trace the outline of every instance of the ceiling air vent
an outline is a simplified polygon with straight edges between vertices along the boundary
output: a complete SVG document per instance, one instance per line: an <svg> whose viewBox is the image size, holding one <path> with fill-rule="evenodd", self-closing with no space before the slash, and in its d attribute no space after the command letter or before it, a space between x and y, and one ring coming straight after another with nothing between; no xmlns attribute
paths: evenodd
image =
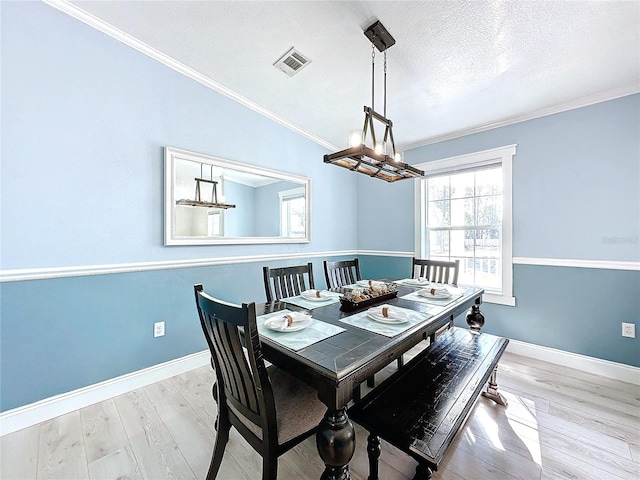
<svg viewBox="0 0 640 480"><path fill-rule="evenodd" d="M299 52L295 48L291 48L287 53L274 63L275 67L291 77L298 73L312 61Z"/></svg>

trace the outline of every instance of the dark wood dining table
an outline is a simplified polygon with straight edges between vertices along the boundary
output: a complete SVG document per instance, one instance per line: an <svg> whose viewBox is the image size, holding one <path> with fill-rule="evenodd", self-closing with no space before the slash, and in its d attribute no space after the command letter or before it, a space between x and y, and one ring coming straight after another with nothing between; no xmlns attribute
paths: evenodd
<svg viewBox="0 0 640 480"><path fill-rule="evenodd" d="M312 309L313 319L342 327L345 331L297 351L289 349L266 337L261 338L264 356L267 360L317 389L319 398L327 407L327 412L317 431L316 440L319 454L325 465L321 480L350 480L348 465L354 453L356 444L354 428L348 417L347 406L354 397L354 388L419 343L428 338L459 315L466 312L475 304L479 310L484 290L479 288L465 288L462 296L434 312L433 305L400 298L421 288L397 284L398 294L395 298L383 300L383 303L433 315L392 338L341 322L340 319L368 309L344 311L340 302ZM305 309L284 300L257 305L257 316L284 309L304 311ZM380 279L387 282L391 279Z"/></svg>

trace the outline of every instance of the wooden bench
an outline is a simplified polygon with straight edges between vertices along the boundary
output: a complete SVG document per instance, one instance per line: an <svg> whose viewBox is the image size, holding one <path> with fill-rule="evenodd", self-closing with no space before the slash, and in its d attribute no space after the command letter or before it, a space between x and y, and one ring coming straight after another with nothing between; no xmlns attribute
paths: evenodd
<svg viewBox="0 0 640 480"><path fill-rule="evenodd" d="M454 327L447 331L403 368L397 371L361 400L348 410L350 418L360 424L370 432L367 449L369 454L370 472L368 480L377 480L381 438L413 457L419 462L414 480L430 479L432 472L437 469L455 435L480 394L484 385L489 381L488 396L499 403L507 404L497 392L494 373L498 362L508 343L507 339L462 328Z"/></svg>

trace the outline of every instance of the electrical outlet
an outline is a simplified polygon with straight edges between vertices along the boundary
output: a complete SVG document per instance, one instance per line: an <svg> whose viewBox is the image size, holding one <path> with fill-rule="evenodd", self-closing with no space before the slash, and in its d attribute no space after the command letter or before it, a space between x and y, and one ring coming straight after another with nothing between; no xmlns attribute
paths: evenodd
<svg viewBox="0 0 640 480"><path fill-rule="evenodd" d="M624 323L623 321L622 326L622 336L625 337L635 338L635 324L631 323Z"/></svg>
<svg viewBox="0 0 640 480"><path fill-rule="evenodd" d="M160 321L162 322L158 322L154 323L154 337L158 337L166 335L165 334L165 321Z"/></svg>

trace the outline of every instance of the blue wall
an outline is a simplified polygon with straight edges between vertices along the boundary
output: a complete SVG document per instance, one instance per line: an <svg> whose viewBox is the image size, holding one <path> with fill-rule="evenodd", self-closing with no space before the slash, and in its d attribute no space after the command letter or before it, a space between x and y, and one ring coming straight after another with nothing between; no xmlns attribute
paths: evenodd
<svg viewBox="0 0 640 480"><path fill-rule="evenodd" d="M355 198L355 179L349 171L327 167L321 160L328 150L151 59L137 51L40 2L1 2L2 14L2 250L0 260L3 269L55 267L241 255L302 252L333 249L353 250L356 242L355 229L346 228L338 238L324 228L313 229L313 244L198 247L163 247L163 147L167 145L313 178L312 218L319 226L335 221L350 225ZM337 195L333 192L354 192L353 195Z"/></svg>
<svg viewBox="0 0 640 480"><path fill-rule="evenodd" d="M638 94L406 151L406 161L417 164L517 143L517 151L513 163L513 257L639 262L640 257L640 96ZM640 272L633 271L514 264L514 293L517 305L513 307L485 304L488 331L522 341L640 367L640 337L633 339L621 337L621 322L630 322L640 326ZM359 178L357 183L358 203L376 205L375 209L358 209L358 250L374 250L414 251L414 182L402 182L393 188L382 188L370 178ZM364 263L373 276L390 271L410 271L410 258L370 256Z"/></svg>
<svg viewBox="0 0 640 480"><path fill-rule="evenodd" d="M255 225L255 188L230 181L225 181L225 200L229 203L235 204L237 208L224 210L224 234L231 237L256 236Z"/></svg>
<svg viewBox="0 0 640 480"><path fill-rule="evenodd" d="M1 16L2 101L0 222L1 236L0 265L1 270L85 266L196 259L223 259L230 256L289 254L355 250L355 226L351 227L355 200L355 180L350 172L322 164L326 149L50 7L38 2L0 2ZM192 284L201 281L210 292L233 301L265 301L260 266L253 264L31 281L0 283L0 374L1 380L0 407L3 411L205 349L193 304ZM312 178L312 242L305 244L163 247L163 147L168 145ZM167 336L153 340L152 324L165 319ZM339 235L320 226L337 222L346 226Z"/></svg>
<svg viewBox="0 0 640 480"><path fill-rule="evenodd" d="M325 149L45 4L32 2L1 2L1 110L0 267L1 271L203 259L223 260L234 256L291 255L298 259L268 263L273 266L304 263L300 258L317 252L333 254L357 249L390 252L414 251L413 183L388 184L322 164ZM201 281L211 293L233 302L264 301L260 262L0 283L0 407L3 411L205 349L195 310L191 286ZM408 161L415 163L518 142L514 168L515 254L519 256L637 261L637 245L603 243L601 237L638 235L638 95L406 152ZM309 244L163 247L163 147L168 145L312 177L312 240ZM620 320L636 321L640 288L637 272L515 265L516 308L486 305L487 330L517 339L638 366L638 341L620 338ZM363 277L405 276L411 259L389 254L361 256ZM167 336L153 339L152 324L165 319ZM323 286L321 257L313 258L317 286Z"/></svg>

